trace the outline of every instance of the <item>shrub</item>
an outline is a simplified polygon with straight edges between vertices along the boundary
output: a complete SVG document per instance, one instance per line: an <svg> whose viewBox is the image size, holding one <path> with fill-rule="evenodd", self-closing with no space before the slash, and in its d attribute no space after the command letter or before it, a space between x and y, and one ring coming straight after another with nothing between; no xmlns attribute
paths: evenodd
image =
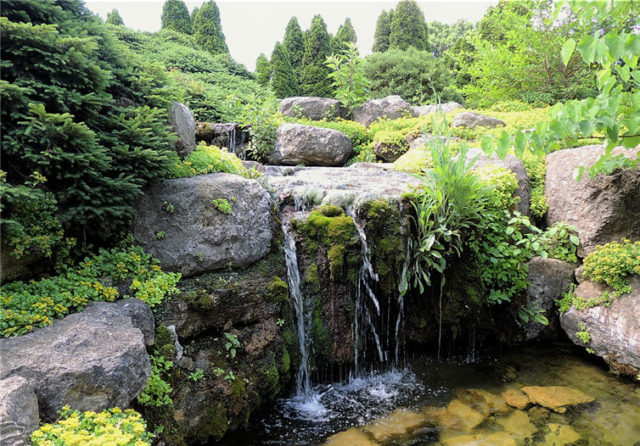
<svg viewBox="0 0 640 446"><path fill-rule="evenodd" d="M200 143L197 147L195 151L186 156L184 160L176 163L173 170L173 177L178 178L217 172L222 172L243 175L247 175L247 171L243 166L241 161L236 155L216 146L210 146L205 143Z"/></svg>
<svg viewBox="0 0 640 446"><path fill-rule="evenodd" d="M610 286L614 289L614 296L618 297L622 294L632 292L628 279L632 275L640 275L640 241L632 242L627 239L623 239L619 242L611 242L604 245L597 246L594 252L590 253L584 260L584 275L588 278L596 282L606 284Z"/></svg>

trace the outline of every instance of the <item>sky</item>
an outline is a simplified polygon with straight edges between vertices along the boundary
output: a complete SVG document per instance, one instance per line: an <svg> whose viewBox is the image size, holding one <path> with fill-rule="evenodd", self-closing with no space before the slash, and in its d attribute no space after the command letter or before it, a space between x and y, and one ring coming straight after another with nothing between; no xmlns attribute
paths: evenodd
<svg viewBox="0 0 640 446"><path fill-rule="evenodd" d="M398 1L347 0L327 0L323 1L313 0L281 1L265 0L216 0L220 11L223 32L232 57L253 72L257 57L264 52L269 59L276 42L283 39L286 26L292 16L296 16L303 30L308 29L314 15L321 14L326 23L330 33L335 34L345 18L349 17L356 31L360 53L363 57L370 54L374 36L376 21L382 10L393 9ZM161 28L161 17L164 0L85 0L86 7L104 19L112 9L117 8L126 26L131 29L154 32ZM482 17L489 6L497 4L497 0L443 0L439 1L418 1L427 22L436 20L445 23L453 23L460 19L476 22ZM202 4L205 0L185 0L189 11Z"/></svg>

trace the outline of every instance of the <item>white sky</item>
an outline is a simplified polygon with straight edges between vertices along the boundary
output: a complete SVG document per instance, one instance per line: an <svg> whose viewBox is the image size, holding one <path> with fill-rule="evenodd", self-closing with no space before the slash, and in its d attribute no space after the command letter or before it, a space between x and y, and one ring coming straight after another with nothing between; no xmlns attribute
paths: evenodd
<svg viewBox="0 0 640 446"><path fill-rule="evenodd" d="M255 69L255 62L260 53L264 52L269 59L276 41L282 41L287 23L292 16L296 16L303 31L309 28L313 15L321 14L326 23L330 33L335 34L339 26L349 17L356 31L360 53L364 56L371 53L376 22L381 11L394 8L398 1L358 0L341 1L335 0L308 0L288 1L258 0L216 0L220 10L223 31L232 57L252 71ZM84 0L87 7L104 19L112 9L117 8L126 26L131 29L154 32L160 30L162 9L165 0ZM476 22L483 16L488 6L497 4L497 0L461 0L441 1L418 1L427 22L435 20L445 23L453 23L459 19ZM205 0L185 0L189 11L202 4Z"/></svg>

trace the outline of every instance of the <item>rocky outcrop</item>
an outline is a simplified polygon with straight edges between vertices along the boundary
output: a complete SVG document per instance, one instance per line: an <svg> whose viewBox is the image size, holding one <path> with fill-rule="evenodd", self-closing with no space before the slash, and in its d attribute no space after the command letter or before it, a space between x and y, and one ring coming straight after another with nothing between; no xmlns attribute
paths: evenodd
<svg viewBox="0 0 640 446"><path fill-rule="evenodd" d="M585 173L579 183L573 179L573 171L580 166L587 168L594 164L604 152L603 146L586 146L577 148L561 150L547 155L546 189L545 194L548 207L546 218L548 226L561 221L574 226L578 229L580 244L578 251L579 256L584 257L594 250L597 245L624 238L636 240L640 238L640 169L620 169L609 175L601 174L591 180ZM640 149L628 150L617 148L613 153L620 153L632 158L636 156Z"/></svg>
<svg viewBox="0 0 640 446"><path fill-rule="evenodd" d="M635 276L630 282L632 288L632 292L613 299L609 306L599 305L582 310L573 307L568 311L560 315L560 320L562 327L574 344L589 348L597 355L603 358L615 372L632 376L636 376L640 371L640 276ZM605 291L611 293L611 289L603 285L584 280L575 291L575 295L588 301L600 297ZM579 337L578 332L588 333L588 337L584 334Z"/></svg>
<svg viewBox="0 0 640 446"><path fill-rule="evenodd" d="M528 306L542 308L545 316L549 321L549 325L545 326L537 323L531 322L524 327L526 339L530 340L542 337L550 337L558 333L559 323L557 315L555 301L561 298L564 293L568 292L573 282L575 265L561 260L539 257L535 257L528 262L528 275L527 279L529 283L526 292Z"/></svg>
<svg viewBox="0 0 640 446"><path fill-rule="evenodd" d="M359 122L364 125L368 126L379 118L397 119L406 115L413 116L414 114L413 107L399 96L394 95L383 98L370 100L362 105L354 109L352 113L353 120Z"/></svg>
<svg viewBox="0 0 640 446"><path fill-rule="evenodd" d="M499 119L474 112L462 112L455 116L451 125L452 128L459 127L467 127L473 129L477 127L487 127L491 128L501 126L507 126L504 122Z"/></svg>
<svg viewBox="0 0 640 446"><path fill-rule="evenodd" d="M445 113L449 113L463 107L462 105L456 102L449 102L445 103L432 105L414 106L413 109L414 115L418 116L422 116L438 112Z"/></svg>
<svg viewBox="0 0 640 446"><path fill-rule="evenodd" d="M159 259L164 269L179 272L186 276L232 267L247 266L261 259L270 251L272 236L271 202L268 194L257 181L226 173L217 173L207 175L167 180L146 190L137 202L133 230L135 239L145 250Z"/></svg>
<svg viewBox="0 0 640 446"><path fill-rule="evenodd" d="M19 377L25 378L35 389L42 418L52 420L56 418L58 410L67 405L74 409L98 411L113 407L126 407L143 389L151 373L151 366L145 347L145 339L140 326L144 327L147 322L139 323L154 318L147 305L137 299L112 303L92 303L81 313L69 315L49 326L19 337L0 340L0 379ZM130 317L133 312L137 317Z"/></svg>
<svg viewBox="0 0 640 446"><path fill-rule="evenodd" d="M270 164L283 165L329 166L343 166L353 153L352 141L342 132L335 130L297 124L286 123L279 126L276 133L275 147L269 155L268 160Z"/></svg>
<svg viewBox="0 0 640 446"><path fill-rule="evenodd" d="M183 157L194 151L196 147L195 140L195 121L193 115L186 105L175 101L171 105L169 116L169 123L171 124L173 131L177 134L178 138L176 142L176 148L180 156Z"/></svg>
<svg viewBox="0 0 640 446"><path fill-rule="evenodd" d="M32 432L38 428L39 421L38 410L38 401L35 392L35 387L25 379L19 376L14 376L0 380L0 445L23 446L27 446L31 444L29 437Z"/></svg>
<svg viewBox="0 0 640 446"><path fill-rule="evenodd" d="M214 145L221 148L225 148L230 152L241 158L244 158L244 152L250 138L250 132L236 123L215 123L197 122L195 130L195 138L197 142L201 141L210 145Z"/></svg>
<svg viewBox="0 0 640 446"><path fill-rule="evenodd" d="M285 116L294 117L303 117L313 120L317 120L337 118L347 118L347 111L338 100L334 99L317 97L306 97L291 97L283 99L280 103L280 113Z"/></svg>

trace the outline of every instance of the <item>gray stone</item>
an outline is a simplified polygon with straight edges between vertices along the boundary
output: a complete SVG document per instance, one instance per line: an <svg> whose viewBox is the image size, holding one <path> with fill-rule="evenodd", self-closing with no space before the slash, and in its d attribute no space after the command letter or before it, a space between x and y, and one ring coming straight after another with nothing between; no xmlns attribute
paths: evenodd
<svg viewBox="0 0 640 446"><path fill-rule="evenodd" d="M245 158L245 151L250 139L249 131L236 123L215 123L197 122L195 129L195 138L198 142L202 141L210 145L214 145L221 148L225 148L230 152L241 158Z"/></svg>
<svg viewBox="0 0 640 446"><path fill-rule="evenodd" d="M580 166L588 167L594 164L604 152L603 146L586 146L578 148L561 150L547 155L546 187L545 195L548 206L546 221L549 226L561 221L574 226L578 229L580 244L578 253L582 258L593 251L597 245L625 238L636 240L640 239L640 169L618 169L610 175L601 174L591 180L585 173L580 182L574 181L573 171ZM628 150L618 147L613 153L620 153L631 158L636 157L640 149Z"/></svg>
<svg viewBox="0 0 640 446"><path fill-rule="evenodd" d="M549 321L549 325L545 326L537 323L530 323L525 326L526 339L531 340L542 337L548 338L558 333L558 320L555 301L568 291L573 283L575 265L561 260L538 257L535 257L528 262L528 279L529 284L526 291L528 307L538 307L544 310L544 314Z"/></svg>
<svg viewBox="0 0 640 446"><path fill-rule="evenodd" d="M176 148L180 156L183 157L194 151L196 147L195 140L195 121L193 115L186 105L183 104L176 101L173 101L169 115L169 121L174 131L178 136L178 140L176 143Z"/></svg>
<svg viewBox="0 0 640 446"><path fill-rule="evenodd" d="M31 444L29 437L31 433L37 429L39 424L38 406L38 402L33 385L23 378L19 376L15 376L0 380L0 445L23 446L27 446Z"/></svg>
<svg viewBox="0 0 640 446"><path fill-rule="evenodd" d="M630 282L632 288L632 292L613 299L612 303L608 306L600 305L579 311L574 307L559 316L562 327L574 344L592 349L595 354L603 358L613 370L619 373L636 377L640 370L640 276L633 276ZM612 292L608 286L584 280L575 291L575 295L589 300L601 296L604 291ZM584 329L590 334L590 341L586 344L575 334Z"/></svg>
<svg viewBox="0 0 640 446"><path fill-rule="evenodd" d="M42 419L51 420L56 418L58 410L67 405L74 409L98 411L113 407L126 407L144 388L151 373L151 366L145 347L144 336L133 320L153 318L147 305L130 305L126 300L114 303L91 303L83 312L70 315L46 327L20 337L0 339L0 379L18 376L25 378L35 389ZM133 318L129 314L135 308L148 314Z"/></svg>
<svg viewBox="0 0 640 446"><path fill-rule="evenodd" d="M453 128L461 126L474 129L477 127L487 127L491 128L499 126L507 126L504 122L499 119L474 112L463 112L456 115L453 120L451 127Z"/></svg>
<svg viewBox="0 0 640 446"><path fill-rule="evenodd" d="M444 113L448 113L463 107L462 105L456 102L446 102L448 103L436 104L432 105L414 106L413 109L414 115L418 116L422 116L438 112Z"/></svg>
<svg viewBox="0 0 640 446"><path fill-rule="evenodd" d="M285 116L294 117L304 117L313 120L321 120L325 118L329 119L338 117L347 118L347 111L338 100L334 99L317 97L306 97L291 97L283 99L280 103L280 113Z"/></svg>
<svg viewBox="0 0 640 446"><path fill-rule="evenodd" d="M294 165L303 164L307 166L342 166L353 153L352 143L348 136L341 132L336 130L290 123L286 123L279 126L276 133L275 146L269 156L269 163L279 165Z"/></svg>
<svg viewBox="0 0 640 446"><path fill-rule="evenodd" d="M352 113L353 120L359 122L364 125L368 126L380 118L397 119L407 115L414 116L413 107L407 102L397 95L392 95L384 98L369 100L362 105L354 109Z"/></svg>
<svg viewBox="0 0 640 446"><path fill-rule="evenodd" d="M271 203L269 194L257 181L226 173L213 174L167 180L147 189L137 202L133 229L135 240L149 253L158 258L165 270L179 272L186 276L233 267L243 267L258 261L270 251L272 238ZM228 214L218 209L213 200L226 199L232 210ZM171 205L171 212L166 208Z"/></svg>

